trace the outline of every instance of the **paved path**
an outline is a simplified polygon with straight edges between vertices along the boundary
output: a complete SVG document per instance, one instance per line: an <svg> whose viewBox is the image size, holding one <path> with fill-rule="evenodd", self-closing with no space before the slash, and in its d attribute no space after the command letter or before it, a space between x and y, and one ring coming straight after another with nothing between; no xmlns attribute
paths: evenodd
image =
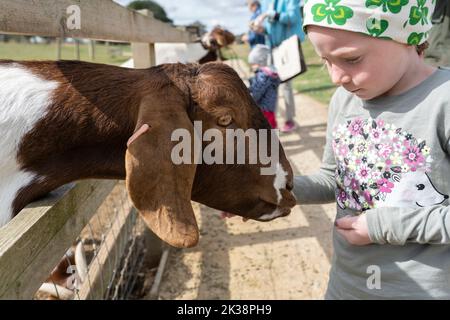
<svg viewBox="0 0 450 320"><path fill-rule="evenodd" d="M159 298L166 299L322 299L326 288L332 252L331 245L331 231L335 208L334 204L315 206L296 206L290 216L266 223L250 221L245 223L238 217L225 220L219 219L217 211L194 203L202 237L197 247L185 250L172 249L162 283ZM310 174L319 168L325 140L325 132L327 110L325 106L306 96L296 95L298 129L293 133L281 136L282 144L296 174Z"/></svg>

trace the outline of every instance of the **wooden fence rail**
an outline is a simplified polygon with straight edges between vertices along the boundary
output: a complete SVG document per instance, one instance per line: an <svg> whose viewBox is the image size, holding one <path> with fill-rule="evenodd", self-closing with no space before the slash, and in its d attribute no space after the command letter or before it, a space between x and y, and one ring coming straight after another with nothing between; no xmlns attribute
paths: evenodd
<svg viewBox="0 0 450 320"><path fill-rule="evenodd" d="M175 28L151 17L147 17L135 11L129 10L109 0L41 0L37 1L27 0L0 0L0 33L37 35L51 37L59 37L63 34L67 37L126 42L146 43L167 42L189 42L193 40L191 34ZM71 24L71 17L77 17L78 13L80 20L79 29L77 24ZM73 6L79 7L79 12L69 10ZM70 27L74 25L74 30Z"/></svg>
<svg viewBox="0 0 450 320"><path fill-rule="evenodd" d="M53 192L44 200L31 204L26 208L8 224L0 230L0 299L31 299L67 250L114 187L117 181L109 181L91 180L65 186Z"/></svg>

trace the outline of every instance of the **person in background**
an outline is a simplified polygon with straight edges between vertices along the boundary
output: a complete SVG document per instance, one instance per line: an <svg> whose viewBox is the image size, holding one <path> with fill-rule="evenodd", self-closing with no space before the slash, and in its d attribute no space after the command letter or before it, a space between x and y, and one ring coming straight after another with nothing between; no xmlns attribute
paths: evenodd
<svg viewBox="0 0 450 320"><path fill-rule="evenodd" d="M304 6L305 0L300 0L301 15L301 16L303 20L304 14Z"/></svg>
<svg viewBox="0 0 450 320"><path fill-rule="evenodd" d="M436 7L432 17L433 28L431 29L428 41L430 45L426 52L425 58L429 61L436 65L450 65L450 54L449 50L450 46L450 5L448 0L436 0Z"/></svg>
<svg viewBox="0 0 450 320"><path fill-rule="evenodd" d="M296 34L302 42L306 38L302 28L302 19L300 5L300 0L262 0L261 5L262 15L256 19L259 21L265 19L264 23L265 31L267 35L266 42L272 49L277 47L285 40ZM283 132L292 132L295 128L295 121L296 109L292 85L292 81L287 81L280 86L282 90L286 109L285 118L285 123L281 130Z"/></svg>
<svg viewBox="0 0 450 320"><path fill-rule="evenodd" d="M276 114L276 109L278 97L278 88L280 84L280 79L277 73L268 66L271 51L269 47L265 45L258 44L253 48L248 57L248 61L252 69L255 73L254 77L250 79L250 92L255 101L260 108L273 129L277 129Z"/></svg>
<svg viewBox="0 0 450 320"><path fill-rule="evenodd" d="M264 30L260 28L255 28L255 19L261 15L261 5L259 1L255 0L249 0L247 1L249 9L252 13L250 20L250 30L243 36L242 41L249 43L250 47L253 48L258 44L265 44L265 37Z"/></svg>

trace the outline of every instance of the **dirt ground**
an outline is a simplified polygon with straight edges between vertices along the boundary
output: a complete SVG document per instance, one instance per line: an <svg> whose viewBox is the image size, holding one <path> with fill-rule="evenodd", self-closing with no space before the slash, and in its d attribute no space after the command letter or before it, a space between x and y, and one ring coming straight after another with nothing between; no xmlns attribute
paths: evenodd
<svg viewBox="0 0 450 320"><path fill-rule="evenodd" d="M225 220L219 219L218 211L193 203L199 223L201 237L198 247L186 250L172 249L160 289L159 299L306 299L322 299L326 289L332 253L331 239L332 221L334 220L335 204L295 207L290 216L265 223L253 221L244 222L238 217ZM295 173L304 175L315 172L319 167L325 141L327 107L304 95L296 95L298 129L293 133L281 136L282 143ZM280 110L279 123L282 123L283 110ZM280 102L280 109L284 108L284 103Z"/></svg>

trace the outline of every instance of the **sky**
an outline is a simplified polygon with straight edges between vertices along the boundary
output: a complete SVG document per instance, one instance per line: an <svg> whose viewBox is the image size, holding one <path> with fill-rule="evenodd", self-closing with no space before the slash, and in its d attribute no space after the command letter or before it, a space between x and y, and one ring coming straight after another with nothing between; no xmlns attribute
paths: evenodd
<svg viewBox="0 0 450 320"><path fill-rule="evenodd" d="M169 18L173 20L176 25L186 25L198 20L207 26L207 30L211 30L213 26L220 24L234 33L239 34L247 31L249 17L251 15L246 4L246 0L153 0L164 8ZM121 5L126 5L132 0L113 0Z"/></svg>

